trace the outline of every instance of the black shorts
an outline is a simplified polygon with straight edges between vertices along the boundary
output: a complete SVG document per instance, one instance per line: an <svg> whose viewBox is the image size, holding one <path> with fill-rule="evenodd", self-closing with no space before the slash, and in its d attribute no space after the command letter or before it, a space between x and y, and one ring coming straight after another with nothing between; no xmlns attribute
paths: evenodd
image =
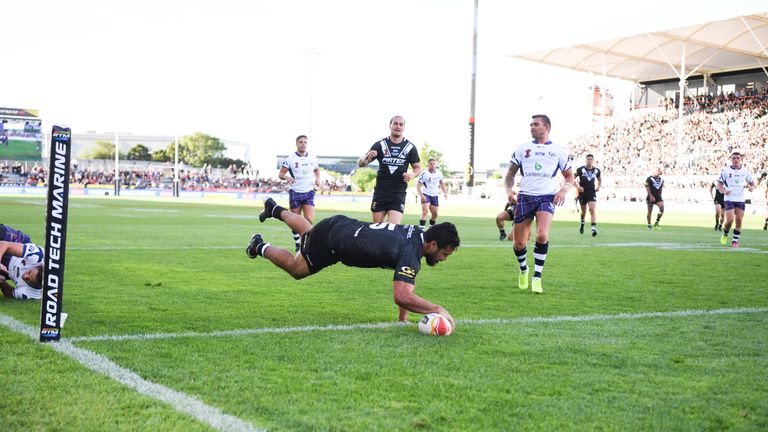
<svg viewBox="0 0 768 432"><path fill-rule="evenodd" d="M713 201L715 203L713 204L719 205L724 208L725 207L725 203L724 196L716 194L716 195Z"/></svg>
<svg viewBox="0 0 768 432"><path fill-rule="evenodd" d="M301 243L300 252L307 262L310 273L315 274L324 268L336 263L340 260L334 256L331 250L327 247L329 232L333 227L336 219L340 217L339 215L324 219L317 224L309 231L302 236Z"/></svg>
<svg viewBox="0 0 768 432"><path fill-rule="evenodd" d="M404 209L406 197L406 191L398 192L381 193L375 191L374 194L371 207L371 212L386 212L392 210L404 213Z"/></svg>
<svg viewBox="0 0 768 432"><path fill-rule="evenodd" d="M655 202L651 202L650 199L650 195L647 195L646 199L646 203L651 204L656 204L660 202L663 202L663 197L662 199L661 195L653 195L654 199L655 197Z"/></svg>
<svg viewBox="0 0 768 432"><path fill-rule="evenodd" d="M589 202L596 202L596 192L594 191L586 191L585 189L585 191L578 194L578 199L580 204L583 205L588 203Z"/></svg>

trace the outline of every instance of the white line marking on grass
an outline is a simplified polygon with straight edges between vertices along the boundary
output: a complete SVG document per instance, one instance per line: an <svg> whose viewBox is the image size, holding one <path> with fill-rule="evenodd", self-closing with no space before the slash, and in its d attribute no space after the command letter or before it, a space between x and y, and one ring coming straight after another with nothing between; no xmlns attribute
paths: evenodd
<svg viewBox="0 0 768 432"><path fill-rule="evenodd" d="M574 245L555 245L554 248L567 248L580 249L600 247L609 248L654 248L664 250L680 250L727 253L747 253L768 254L768 251L760 249L749 247L734 248L727 246L708 244L691 244L669 243L657 243L638 242L634 243L589 243ZM461 248L493 248L508 249L513 247L510 241L507 245L501 241L498 245L466 244L462 244ZM756 246L765 246L765 244L759 243L750 243Z"/></svg>
<svg viewBox="0 0 768 432"><path fill-rule="evenodd" d="M144 379L133 371L118 365L102 355L82 348L76 347L67 339L56 342L48 343L47 345L75 360L91 370L103 374L112 379L135 390L139 393L169 404L177 411L186 414L199 421L221 431L264 431L249 423L234 416L226 414L216 408L207 405L199 399L156 383ZM12 330L26 335L37 341L39 335L38 330L0 312L0 324Z"/></svg>
<svg viewBox="0 0 768 432"><path fill-rule="evenodd" d="M415 325L415 323L385 322L342 325L283 327L243 329L207 332L158 333L123 335L105 335L72 337L65 340L74 343L78 342L101 341L147 340L192 337L210 337L237 336L257 334L295 333L319 331L344 331L362 329L382 329ZM768 307L760 308L746 308L741 308L706 310L685 310L681 311L604 314L576 316L528 317L467 320L459 320L457 324L464 325L522 324L531 323L601 321L621 319L636 319L660 317L700 316L715 315L746 314L768 312Z"/></svg>
<svg viewBox="0 0 768 432"><path fill-rule="evenodd" d="M382 323L371 323L340 325L314 326L286 327L241 329L209 332L156 333L148 334L118 335L85 336L66 338L71 342L104 341L143 340L195 337L209 337L238 336L255 334L280 333L293 333L319 331L341 331L361 329L380 329L412 325L412 323L394 322L386 322Z"/></svg>
<svg viewBox="0 0 768 432"><path fill-rule="evenodd" d="M138 250L214 250L237 249L245 249L245 246L166 246L132 246L120 247L104 246L102 247L96 246L94 247L67 247L67 250L96 251L115 251Z"/></svg>

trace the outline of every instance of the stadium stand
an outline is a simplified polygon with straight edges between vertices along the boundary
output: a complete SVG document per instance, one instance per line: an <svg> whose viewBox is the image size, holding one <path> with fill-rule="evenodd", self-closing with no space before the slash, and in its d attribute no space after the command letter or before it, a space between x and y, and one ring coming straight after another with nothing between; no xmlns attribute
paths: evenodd
<svg viewBox="0 0 768 432"><path fill-rule="evenodd" d="M683 201L698 201L702 196L689 193L691 189L704 190L725 165L732 150L741 150L744 154L745 165L758 176L768 171L768 152L765 147L768 142L768 88L758 92L722 95L708 95L687 99L683 125L684 134L681 146L677 145L677 109L666 104L658 108L637 109L627 117L615 120L607 125L600 164L603 170L606 188L625 189L637 189L642 196L639 186L654 167L662 167L669 191L678 191L677 198ZM568 145L576 161L583 160L588 153L592 153L601 146L599 135L588 135L575 140Z"/></svg>

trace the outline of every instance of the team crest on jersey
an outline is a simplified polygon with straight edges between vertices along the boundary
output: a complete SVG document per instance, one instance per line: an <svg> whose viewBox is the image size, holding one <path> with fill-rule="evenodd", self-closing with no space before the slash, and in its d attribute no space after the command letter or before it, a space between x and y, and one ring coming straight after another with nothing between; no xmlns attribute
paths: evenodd
<svg viewBox="0 0 768 432"><path fill-rule="evenodd" d="M529 158L530 157L531 149L526 149L525 152L524 156L525 158Z"/></svg>

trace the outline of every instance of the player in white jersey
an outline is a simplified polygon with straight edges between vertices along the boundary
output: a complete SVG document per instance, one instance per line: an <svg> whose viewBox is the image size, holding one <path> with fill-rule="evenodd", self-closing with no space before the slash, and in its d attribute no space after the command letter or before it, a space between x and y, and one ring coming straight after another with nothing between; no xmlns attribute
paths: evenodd
<svg viewBox="0 0 768 432"><path fill-rule="evenodd" d="M320 174L318 161L315 155L307 153L307 145L308 139L306 135L301 135L296 138L296 151L286 157L283 161L278 175L280 179L289 183L289 207L291 212L304 216L312 224L315 213L314 205L315 188L320 186ZM300 235L294 231L295 252L298 252L300 245Z"/></svg>
<svg viewBox="0 0 768 432"><path fill-rule="evenodd" d="M717 182L717 187L724 196L725 204L725 211L726 219L723 228L723 232L720 241L723 245L727 244L729 231L735 220L732 242L732 247L737 248L740 237L743 217L745 210L745 204L746 200L744 192L745 187L751 192L756 185L751 174L747 169L742 167L742 156L740 152L735 151L730 155L731 163L729 167L723 168Z"/></svg>
<svg viewBox="0 0 768 432"><path fill-rule="evenodd" d="M538 114L531 117L530 129L533 141L519 146L512 155L508 172L505 177L505 184L509 202L515 205L514 234L514 250L520 269L518 284L519 289L528 289L528 269L526 261L527 250L526 241L529 237L534 217L537 223L536 238L534 253L535 264L531 287L534 293L543 293L541 277L549 245L549 231L553 219L555 207L564 204L567 193L576 185L569 157L565 148L548 140L551 127L550 119L545 115ZM515 184L514 179L519 170L522 177L518 194L514 189ZM558 171L562 173L564 181L561 187L556 177Z"/></svg>
<svg viewBox="0 0 768 432"><path fill-rule="evenodd" d="M444 198L447 199L447 193L443 178L442 172L437 167L437 161L433 158L428 159L428 170L422 171L417 183L417 191L420 197L422 208L422 214L419 223L422 230L425 228L427 212L431 212L431 217L429 222L430 226L434 225L438 216L439 200L439 192L442 191Z"/></svg>
<svg viewBox="0 0 768 432"><path fill-rule="evenodd" d="M0 241L0 255L2 259L0 266L0 289L5 297L21 299L38 299L42 297L43 251L33 243L19 243ZM10 280L14 285L8 284Z"/></svg>

